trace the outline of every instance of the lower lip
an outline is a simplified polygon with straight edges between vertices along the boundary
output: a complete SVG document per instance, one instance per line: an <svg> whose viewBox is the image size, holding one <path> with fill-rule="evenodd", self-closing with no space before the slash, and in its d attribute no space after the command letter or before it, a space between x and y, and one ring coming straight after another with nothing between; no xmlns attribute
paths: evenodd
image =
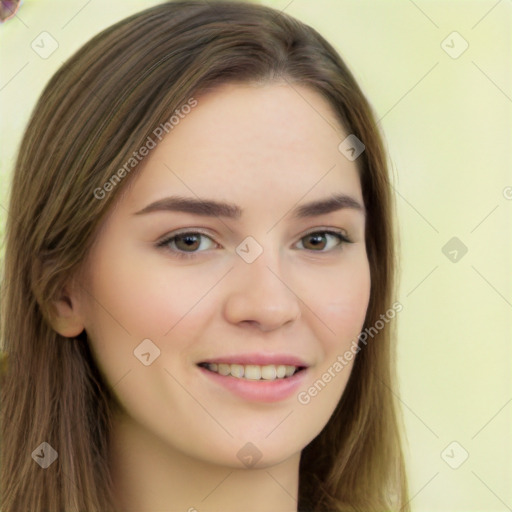
<svg viewBox="0 0 512 512"><path fill-rule="evenodd" d="M296 392L303 382L306 375L307 369L304 369L290 377L281 379L269 380L251 380L229 376L224 376L201 367L198 367L200 371L214 382L222 386L242 398L249 401L270 403L284 400Z"/></svg>

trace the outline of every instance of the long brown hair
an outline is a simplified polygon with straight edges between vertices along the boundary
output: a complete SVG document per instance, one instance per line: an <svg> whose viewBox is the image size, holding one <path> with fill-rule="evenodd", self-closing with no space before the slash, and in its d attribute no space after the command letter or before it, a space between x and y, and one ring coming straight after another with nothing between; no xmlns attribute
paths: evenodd
<svg viewBox="0 0 512 512"><path fill-rule="evenodd" d="M347 67L333 47L312 28L277 10L249 3L222 1L176 1L155 6L122 20L94 37L64 64L47 84L29 120L14 171L6 232L5 268L2 289L2 343L9 362L2 378L1 431L1 495L3 512L83 511L98 512L113 510L112 483L108 467L109 434L117 398L99 371L90 352L85 332L73 339L62 337L52 327L53 301L65 283L81 266L104 218L137 168L99 201L93 192L109 181L155 129L194 96L228 82L262 83L285 82L309 87L328 100L345 131L363 141L366 149L357 160L367 217L366 242L371 274L371 294L364 329L374 326L389 308L396 293L393 206L385 153L372 110ZM323 431L301 452L298 511L371 511L409 510L398 414L392 391L395 385L393 323L388 323L358 352L351 375L341 400ZM58 452L58 460L43 471L34 461L32 453L45 441Z"/></svg>

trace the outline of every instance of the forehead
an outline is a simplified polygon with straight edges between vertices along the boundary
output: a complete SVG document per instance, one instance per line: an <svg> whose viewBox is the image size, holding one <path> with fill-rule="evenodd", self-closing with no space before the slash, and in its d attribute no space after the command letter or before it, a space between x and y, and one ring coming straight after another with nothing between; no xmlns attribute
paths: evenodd
<svg viewBox="0 0 512 512"><path fill-rule="evenodd" d="M241 200L269 199L276 194L296 203L306 193L309 199L325 196L326 192L341 192L353 195L357 199L361 199L358 171L355 163L348 160L338 149L339 144L347 135L329 104L319 93L299 85L274 84L261 86L242 84L229 84L196 98L197 104L188 114L182 115L172 129L156 146L145 159L130 187L127 198L134 207L142 207L140 201L157 200L167 192L191 196L229 198L237 197Z"/></svg>

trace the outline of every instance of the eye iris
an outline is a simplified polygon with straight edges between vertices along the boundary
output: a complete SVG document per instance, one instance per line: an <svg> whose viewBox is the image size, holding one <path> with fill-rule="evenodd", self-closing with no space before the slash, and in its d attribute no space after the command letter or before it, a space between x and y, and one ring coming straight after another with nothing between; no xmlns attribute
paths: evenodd
<svg viewBox="0 0 512 512"><path fill-rule="evenodd" d="M320 245L321 244L323 240L321 240L326 238L325 235L317 234L311 234L313 235L308 235L307 239L312 240L316 239L317 241L313 243L313 248L318 248L318 244L317 242L319 241ZM319 240L320 238L320 242Z"/></svg>
<svg viewBox="0 0 512 512"><path fill-rule="evenodd" d="M189 234L183 234L181 235L177 235L176 238L176 245L180 250L179 243L177 243L181 240L185 241L185 245L184 248L187 249L197 249L199 245L200 243L198 242L200 238L199 235ZM196 243L197 247L193 247L194 243Z"/></svg>

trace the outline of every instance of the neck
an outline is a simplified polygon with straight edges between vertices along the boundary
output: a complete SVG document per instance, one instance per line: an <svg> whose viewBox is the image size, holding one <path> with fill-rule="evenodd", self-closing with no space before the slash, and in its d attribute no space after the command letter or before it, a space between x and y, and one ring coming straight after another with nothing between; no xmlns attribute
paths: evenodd
<svg viewBox="0 0 512 512"><path fill-rule="evenodd" d="M226 467L197 459L175 449L128 417L124 416L116 419L111 440L111 464L116 512L157 511L210 512L221 510L228 512L297 512L298 480L300 453L276 465L262 469Z"/></svg>

